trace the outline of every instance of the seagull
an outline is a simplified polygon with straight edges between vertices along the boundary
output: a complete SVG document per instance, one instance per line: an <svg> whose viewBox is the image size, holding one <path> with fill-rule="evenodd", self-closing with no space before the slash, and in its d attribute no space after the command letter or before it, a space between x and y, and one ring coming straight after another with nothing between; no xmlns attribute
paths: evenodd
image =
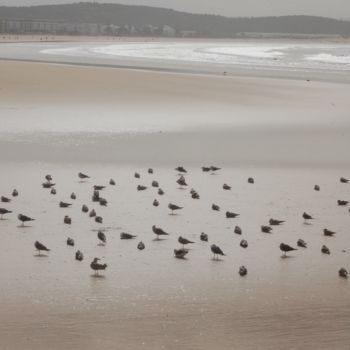
<svg viewBox="0 0 350 350"><path fill-rule="evenodd" d="M286 221L282 220L279 220L271 218L269 221L269 225L273 226L277 226L284 223Z"/></svg>
<svg viewBox="0 0 350 350"><path fill-rule="evenodd" d="M25 221L26 222L32 221L36 220L34 219L22 214L19 214L18 216L18 220L22 222L22 225L20 226L24 226Z"/></svg>
<svg viewBox="0 0 350 350"><path fill-rule="evenodd" d="M91 177L83 173L79 172L78 175L78 177L82 180L84 180L89 178Z"/></svg>
<svg viewBox="0 0 350 350"><path fill-rule="evenodd" d="M153 174L153 169L151 168L149 168L148 171L149 174Z"/></svg>
<svg viewBox="0 0 350 350"><path fill-rule="evenodd" d="M302 216L304 220L313 220L314 218L310 215L305 212L304 212Z"/></svg>
<svg viewBox="0 0 350 350"><path fill-rule="evenodd" d="M135 178L139 179L140 178L140 174L136 172L135 171L134 176Z"/></svg>
<svg viewBox="0 0 350 350"><path fill-rule="evenodd" d="M57 192L55 188L52 188L50 192L52 195L56 195Z"/></svg>
<svg viewBox="0 0 350 350"><path fill-rule="evenodd" d="M338 272L339 276L343 278L348 278L348 272L345 268L341 268Z"/></svg>
<svg viewBox="0 0 350 350"><path fill-rule="evenodd" d="M5 208L0 208L0 219L3 220L3 215L8 214L13 212Z"/></svg>
<svg viewBox="0 0 350 350"><path fill-rule="evenodd" d="M67 203L62 201L59 202L59 207L62 208L67 208L71 206L72 204L71 203Z"/></svg>
<svg viewBox="0 0 350 350"><path fill-rule="evenodd" d="M117 185L116 184L115 180L111 179L110 178L109 184L113 186Z"/></svg>
<svg viewBox="0 0 350 350"><path fill-rule="evenodd" d="M226 184L226 183L224 184L223 185L223 189L226 190L231 190L232 187Z"/></svg>
<svg viewBox="0 0 350 350"><path fill-rule="evenodd" d="M51 182L53 179L51 175L49 174L48 173L45 177L45 179L48 181L46 182Z"/></svg>
<svg viewBox="0 0 350 350"><path fill-rule="evenodd" d="M180 188L185 187L183 186L188 186L185 179L183 175L181 175L179 179L176 181L180 186Z"/></svg>
<svg viewBox="0 0 350 350"><path fill-rule="evenodd" d="M321 249L321 251L322 253L330 255L330 250L327 246L323 245Z"/></svg>
<svg viewBox="0 0 350 350"><path fill-rule="evenodd" d="M200 197L198 193L198 192L193 189L190 190L192 191L190 191L192 199L200 199Z"/></svg>
<svg viewBox="0 0 350 350"><path fill-rule="evenodd" d="M201 168L203 172L209 172L211 169L211 167L202 166Z"/></svg>
<svg viewBox="0 0 350 350"><path fill-rule="evenodd" d="M212 204L212 208L211 206L212 210L216 211L220 211L220 207L218 205L214 204Z"/></svg>
<svg viewBox="0 0 350 350"><path fill-rule="evenodd" d="M164 195L164 191L160 188L158 190L158 195Z"/></svg>
<svg viewBox="0 0 350 350"><path fill-rule="evenodd" d="M261 231L265 233L271 233L272 229L270 226L268 226L262 225L261 227Z"/></svg>
<svg viewBox="0 0 350 350"><path fill-rule="evenodd" d="M71 199L74 200L76 199L76 195L73 191L70 196Z"/></svg>
<svg viewBox="0 0 350 350"><path fill-rule="evenodd" d="M348 205L349 202L344 200L338 200L337 202L338 206L344 206Z"/></svg>
<svg viewBox="0 0 350 350"><path fill-rule="evenodd" d="M12 196L15 197L17 197L19 193L18 192L15 188L12 192Z"/></svg>
<svg viewBox="0 0 350 350"><path fill-rule="evenodd" d="M187 173L186 169L182 166L178 166L178 167L174 169L180 173Z"/></svg>
<svg viewBox="0 0 350 350"><path fill-rule="evenodd" d="M93 209L92 209L89 214L89 217L95 217L96 215L96 211Z"/></svg>
<svg viewBox="0 0 350 350"><path fill-rule="evenodd" d="M307 248L307 243L302 239L298 239L297 244L297 246L304 248Z"/></svg>
<svg viewBox="0 0 350 350"><path fill-rule="evenodd" d="M243 276L247 275L248 271L246 267L244 266L240 266L239 271L239 275L243 277Z"/></svg>
<svg viewBox="0 0 350 350"><path fill-rule="evenodd" d="M286 255L286 253L292 251L293 251L298 249L292 247L287 244L283 243L281 243L279 247L280 247L280 249L284 254L285 257Z"/></svg>
<svg viewBox="0 0 350 350"><path fill-rule="evenodd" d="M79 261L82 261L84 257L83 254L79 249L78 251L76 251L75 255L75 259Z"/></svg>
<svg viewBox="0 0 350 350"><path fill-rule="evenodd" d="M107 266L107 264L101 264L97 262L101 259L97 258L93 258L95 259L91 262L90 266L92 270L93 269L95 271L95 275L98 275L98 271L103 270L105 270Z"/></svg>
<svg viewBox="0 0 350 350"><path fill-rule="evenodd" d="M315 185L314 188L315 191L320 191L320 186L319 185Z"/></svg>
<svg viewBox="0 0 350 350"><path fill-rule="evenodd" d="M51 188L56 185L54 184L56 183L47 182L43 183L42 182L42 187L45 188Z"/></svg>
<svg viewBox="0 0 350 350"><path fill-rule="evenodd" d="M134 235L128 233L122 232L120 235L120 239L124 240L127 239L132 239L138 236Z"/></svg>
<svg viewBox="0 0 350 350"><path fill-rule="evenodd" d="M137 187L137 191L142 191L147 189L147 187L142 185L138 185Z"/></svg>
<svg viewBox="0 0 350 350"><path fill-rule="evenodd" d="M341 177L340 180L341 183L348 183L349 181L347 178L343 177Z"/></svg>
<svg viewBox="0 0 350 350"><path fill-rule="evenodd" d="M189 244L193 244L194 242L182 237L181 235L178 239L178 242L183 245L183 249L185 246L185 245Z"/></svg>
<svg viewBox="0 0 350 350"><path fill-rule="evenodd" d="M89 211L89 207L88 209L87 205L84 204L82 207L82 212L86 213Z"/></svg>
<svg viewBox="0 0 350 350"><path fill-rule="evenodd" d="M73 246L75 245L74 239L73 239L69 237L68 236L66 243L68 244L66 245Z"/></svg>
<svg viewBox="0 0 350 350"><path fill-rule="evenodd" d="M235 234L241 235L242 234L242 230L239 226L235 226L234 231Z"/></svg>
<svg viewBox="0 0 350 350"><path fill-rule="evenodd" d="M218 255L225 256L225 255L221 249L217 245L213 244L211 246L211 250L214 255L214 260L217 260L218 259Z"/></svg>
<svg viewBox="0 0 350 350"><path fill-rule="evenodd" d="M65 215L64 219L64 223L70 225L71 225L72 221L72 219L67 215Z"/></svg>
<svg viewBox="0 0 350 350"><path fill-rule="evenodd" d="M245 239L241 240L240 245L242 248L247 248L248 247L248 243L247 240L243 240Z"/></svg>
<svg viewBox="0 0 350 350"><path fill-rule="evenodd" d="M49 252L51 250L49 249L44 245L38 241L36 241L34 245L36 249L37 251L38 249L39 255L41 255L41 251L45 251Z"/></svg>
<svg viewBox="0 0 350 350"><path fill-rule="evenodd" d="M7 197L3 196L1 196L1 202L3 202L7 203L11 202L11 199Z"/></svg>
<svg viewBox="0 0 350 350"><path fill-rule="evenodd" d="M105 233L99 230L97 236L100 241L104 244L106 244L106 235L104 234Z"/></svg>
<svg viewBox="0 0 350 350"><path fill-rule="evenodd" d="M168 207L171 211L171 215L175 214L174 213L174 211L183 209L184 208L171 203L170 204L169 202Z"/></svg>
<svg viewBox="0 0 350 350"><path fill-rule="evenodd" d="M208 242L208 235L203 232L202 232L200 236L200 240L206 242Z"/></svg>
<svg viewBox="0 0 350 350"><path fill-rule="evenodd" d="M250 177L248 179L248 183L250 184L254 184L255 180L254 182L254 178Z"/></svg>
<svg viewBox="0 0 350 350"><path fill-rule="evenodd" d="M226 215L226 218L235 218L240 215L241 214L239 214L232 212L227 211L225 215Z"/></svg>
<svg viewBox="0 0 350 350"><path fill-rule="evenodd" d="M326 229L324 229L323 232L325 236L333 236L337 233L336 232Z"/></svg>
<svg viewBox="0 0 350 350"><path fill-rule="evenodd" d="M102 224L103 222L103 218L100 216L96 216L95 218L95 222L98 223Z"/></svg>
<svg viewBox="0 0 350 350"><path fill-rule="evenodd" d="M154 199L153 204L153 206L158 207L159 205L159 201L156 199Z"/></svg>
<svg viewBox="0 0 350 350"><path fill-rule="evenodd" d="M103 206L107 207L108 201L104 198L99 198L99 203L102 207Z"/></svg>
<svg viewBox="0 0 350 350"><path fill-rule="evenodd" d="M145 249L145 244L141 241L140 241L137 246L138 249L141 250Z"/></svg>
<svg viewBox="0 0 350 350"><path fill-rule="evenodd" d="M98 190L94 190L92 198L93 203L94 202L98 202L100 198L100 195Z"/></svg>
<svg viewBox="0 0 350 350"><path fill-rule="evenodd" d="M99 191L103 190L106 186L100 185L94 185L93 187L95 191Z"/></svg>
<svg viewBox="0 0 350 350"><path fill-rule="evenodd" d="M174 249L174 253L175 257L180 259L184 259L186 255L187 255L189 251L186 249L183 248L179 249Z"/></svg>
<svg viewBox="0 0 350 350"><path fill-rule="evenodd" d="M157 187L158 188L159 187L159 183L155 180L153 180L151 184L152 187Z"/></svg>
<svg viewBox="0 0 350 350"><path fill-rule="evenodd" d="M160 228L155 226L154 224L152 227L152 229L153 233L157 235L157 240L159 240L159 236L169 235L170 234L166 232Z"/></svg>
<svg viewBox="0 0 350 350"><path fill-rule="evenodd" d="M212 173L213 175L216 171L221 170L221 168L214 166L210 166L210 169Z"/></svg>

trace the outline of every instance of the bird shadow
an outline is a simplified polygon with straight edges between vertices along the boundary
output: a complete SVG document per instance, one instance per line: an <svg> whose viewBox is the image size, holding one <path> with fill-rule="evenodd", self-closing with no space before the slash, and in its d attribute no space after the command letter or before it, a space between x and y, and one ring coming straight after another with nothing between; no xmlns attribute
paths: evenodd
<svg viewBox="0 0 350 350"><path fill-rule="evenodd" d="M179 214L175 213L169 213L170 216L179 216Z"/></svg>
<svg viewBox="0 0 350 350"><path fill-rule="evenodd" d="M107 245L103 243L98 243L97 246L105 247Z"/></svg>
<svg viewBox="0 0 350 350"><path fill-rule="evenodd" d="M163 241L167 239L160 238L156 238L151 241L158 242Z"/></svg>
<svg viewBox="0 0 350 350"><path fill-rule="evenodd" d="M288 259L295 258L295 256L283 255L281 255L281 259Z"/></svg>
<svg viewBox="0 0 350 350"><path fill-rule="evenodd" d="M304 225L311 226L313 224L309 222L304 222Z"/></svg>
<svg viewBox="0 0 350 350"><path fill-rule="evenodd" d="M45 258L49 257L49 255L43 254L37 254L39 253L32 255L37 258Z"/></svg>
<svg viewBox="0 0 350 350"><path fill-rule="evenodd" d="M214 262L222 262L225 260L218 258L212 258L211 260Z"/></svg>
<svg viewBox="0 0 350 350"><path fill-rule="evenodd" d="M91 278L100 279L105 279L106 278L105 275L96 274L92 274L91 276L90 274Z"/></svg>
<svg viewBox="0 0 350 350"><path fill-rule="evenodd" d="M30 228L34 226L26 225L19 225L16 227L21 228Z"/></svg>
<svg viewBox="0 0 350 350"><path fill-rule="evenodd" d="M177 259L182 260L189 260L185 257L182 257L174 255L176 256L173 256Z"/></svg>

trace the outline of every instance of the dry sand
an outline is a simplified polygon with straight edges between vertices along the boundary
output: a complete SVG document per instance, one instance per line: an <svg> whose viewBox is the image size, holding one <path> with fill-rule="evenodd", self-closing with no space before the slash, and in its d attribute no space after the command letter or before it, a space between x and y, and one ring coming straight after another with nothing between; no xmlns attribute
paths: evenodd
<svg viewBox="0 0 350 350"><path fill-rule="evenodd" d="M0 62L0 154L1 168L0 195L9 195L15 186L21 195L8 206L15 212L0 223L2 235L0 331L1 349L179 349L349 349L350 294L348 281L339 279L336 271L343 265L350 270L348 229L350 217L347 208L337 207L336 200L349 198L349 186L339 183L339 176L350 176L349 151L349 85L343 84L271 79L220 77L6 62ZM107 188L103 194L110 202L107 208L95 207L103 217L108 241L107 247L97 246L96 231L100 226L88 219L80 210L83 202L92 207L90 200L92 184L106 184L111 176L117 180L117 186ZM179 190L175 182L177 176L173 169L181 163L188 167L187 183L201 194L199 202L191 199L188 190ZM174 259L172 255L180 234L196 241L186 261ZM299 237L309 242L309 249L296 251L290 259L281 259L278 245L283 241L294 246ZM101 256L109 265L104 278L92 278L89 263L94 256ZM286 219L286 224L275 229L272 235L261 234L260 227L271 217ZM53 173L58 195L52 196L40 186L45 173ZM73 237L85 254L85 262L79 263L73 259L75 249L65 246L67 236ZM53 249L47 258L35 258L33 243L38 239ZM162 198L151 188L142 193L135 191L138 183L149 185L155 178L166 192ZM168 239L155 243L151 228L155 223L172 233ZM19 228L15 217L19 211L37 218L31 227ZM212 242L220 245L227 255L221 262L212 261L209 246ZM224 167L217 175L203 174L198 167L212 162ZM69 201L72 190L78 194L72 209L59 209L57 203L61 200ZM168 216L167 202L174 202L185 206L180 215ZM300 217L305 209L317 218L313 225L305 225ZM88 183L78 183L76 173L83 170L93 176ZM138 238L132 241L119 241L121 231L137 234ZM337 238L324 238L321 232L325 226L337 231ZM223 217L226 209L241 213L239 219L229 220ZM320 246L327 243L333 253L329 257L320 253ZM248 277L238 277L238 267L243 264L248 267ZM62 217L67 214L73 218L73 227L65 227ZM209 245L198 240L202 230L209 234ZM243 228L242 238L232 233L236 223ZM238 246L243 237L250 243L247 251ZM210 210L212 202L223 207L219 214ZM145 241L146 249L141 252L135 248L139 240ZM247 176L255 176L256 185L247 185ZM222 191L223 182L233 185L232 191ZM160 207L154 208L151 204L154 198L159 198ZM133 179L135 169L141 173L141 180ZM322 187L319 193L312 190L316 182ZM150 165L156 170L153 176L146 171Z"/></svg>

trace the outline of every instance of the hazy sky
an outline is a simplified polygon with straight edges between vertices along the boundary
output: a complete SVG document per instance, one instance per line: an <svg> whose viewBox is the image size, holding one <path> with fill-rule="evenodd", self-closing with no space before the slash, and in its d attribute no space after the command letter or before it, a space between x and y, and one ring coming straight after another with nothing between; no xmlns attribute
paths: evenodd
<svg viewBox="0 0 350 350"><path fill-rule="evenodd" d="M350 18L350 0L100 0L95 2L133 4L153 6L171 8L182 11L198 13L202 13L219 14L229 16L257 16L276 15L301 14L316 15L340 18ZM40 4L69 3L77 2L82 0L0 0L0 5L6 5L10 6L23 5L27 6Z"/></svg>

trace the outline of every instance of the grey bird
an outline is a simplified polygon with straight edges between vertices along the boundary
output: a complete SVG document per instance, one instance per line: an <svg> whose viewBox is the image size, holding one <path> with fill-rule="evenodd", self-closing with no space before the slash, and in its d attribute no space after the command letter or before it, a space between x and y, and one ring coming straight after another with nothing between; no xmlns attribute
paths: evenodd
<svg viewBox="0 0 350 350"><path fill-rule="evenodd" d="M72 221L72 219L67 215L65 215L64 219L64 223L70 225L71 225Z"/></svg>
<svg viewBox="0 0 350 350"><path fill-rule="evenodd" d="M337 233L326 228L323 230L324 235L327 236L333 236Z"/></svg>
<svg viewBox="0 0 350 350"><path fill-rule="evenodd" d="M42 182L42 187L48 189L53 187L54 185L55 187L55 183L48 182L44 182L43 184Z"/></svg>
<svg viewBox="0 0 350 350"><path fill-rule="evenodd" d="M279 220L271 218L269 221L269 225L273 226L277 226L282 224L286 221L283 220Z"/></svg>
<svg viewBox="0 0 350 350"><path fill-rule="evenodd" d="M248 271L246 267L244 266L240 266L239 271L239 275L242 276L242 277L247 275Z"/></svg>
<svg viewBox="0 0 350 350"><path fill-rule="evenodd" d="M62 201L59 202L59 207L62 208L67 208L71 206L72 204L71 203L67 203Z"/></svg>
<svg viewBox="0 0 350 350"><path fill-rule="evenodd" d="M51 182L53 179L51 175L49 174L48 173L45 177L45 179L48 181L46 182Z"/></svg>
<svg viewBox="0 0 350 350"><path fill-rule="evenodd" d="M285 257L287 253L288 252L293 251L298 249L294 248L287 244L283 243L281 243L279 247L280 247L280 249L284 254Z"/></svg>
<svg viewBox="0 0 350 350"><path fill-rule="evenodd" d="M272 229L271 227L264 225L261 226L261 231L264 233L271 233Z"/></svg>
<svg viewBox="0 0 350 350"><path fill-rule="evenodd" d="M305 212L304 212L302 216L304 220L313 220L314 218L310 215Z"/></svg>
<svg viewBox="0 0 350 350"><path fill-rule="evenodd" d="M217 171L222 169L219 167L214 166L210 166L210 169L212 173L216 172Z"/></svg>
<svg viewBox="0 0 350 350"><path fill-rule="evenodd" d="M57 192L55 188L52 188L50 192L52 195L56 195Z"/></svg>
<svg viewBox="0 0 350 350"><path fill-rule="evenodd" d="M128 233L122 232L120 235L120 239L125 240L130 239L132 239L138 236L134 235Z"/></svg>
<svg viewBox="0 0 350 350"><path fill-rule="evenodd" d="M164 195L164 191L160 188L158 190L158 195Z"/></svg>
<svg viewBox="0 0 350 350"><path fill-rule="evenodd" d="M228 218L235 218L239 216L240 214L228 211L225 213L227 219Z"/></svg>
<svg viewBox="0 0 350 350"><path fill-rule="evenodd" d="M76 195L73 191L70 196L70 197L72 200L76 200Z"/></svg>
<svg viewBox="0 0 350 350"><path fill-rule="evenodd" d="M183 249L185 246L185 245L190 244L194 244L194 242L182 237L181 235L178 239L178 242L183 245Z"/></svg>
<svg viewBox="0 0 350 350"><path fill-rule="evenodd" d="M11 199L7 197L3 196L1 196L1 202L3 202L7 203L11 202Z"/></svg>
<svg viewBox="0 0 350 350"><path fill-rule="evenodd" d="M0 217L1 221L3 219L3 215L5 215L13 212L5 208L0 208Z"/></svg>
<svg viewBox="0 0 350 350"><path fill-rule="evenodd" d="M100 194L98 190L94 190L93 192L92 199L93 202L98 202L100 199Z"/></svg>
<svg viewBox="0 0 350 350"><path fill-rule="evenodd" d="M325 245L324 244L321 248L321 252L325 254L330 255L330 249Z"/></svg>
<svg viewBox="0 0 350 350"><path fill-rule="evenodd" d="M106 244L106 235L104 234L105 233L99 230L97 236L100 241L104 244Z"/></svg>
<svg viewBox="0 0 350 350"><path fill-rule="evenodd" d="M41 255L41 251L45 251L49 252L51 250L49 249L43 244L38 241L37 242L36 240L34 245L36 249L39 253L39 255Z"/></svg>
<svg viewBox="0 0 350 350"><path fill-rule="evenodd" d="M84 204L82 207L82 212L87 213L89 210L88 206Z"/></svg>
<svg viewBox="0 0 350 350"><path fill-rule="evenodd" d="M211 206L212 210L216 211L220 211L220 207L218 205L214 204L212 204L212 208Z"/></svg>
<svg viewBox="0 0 350 350"><path fill-rule="evenodd" d="M116 184L115 180L111 179L110 178L109 184L113 186L117 185Z"/></svg>
<svg viewBox="0 0 350 350"><path fill-rule="evenodd" d="M206 233L202 232L200 235L200 240L206 242L208 242L208 235Z"/></svg>
<svg viewBox="0 0 350 350"><path fill-rule="evenodd" d="M242 234L242 230L241 227L237 226L235 226L234 231L235 234L241 235Z"/></svg>
<svg viewBox="0 0 350 350"><path fill-rule="evenodd" d="M141 241L140 241L137 246L137 249L142 250L146 249L145 248L145 244Z"/></svg>
<svg viewBox="0 0 350 350"><path fill-rule="evenodd" d="M66 245L73 246L75 245L74 239L73 239L69 237L68 236L66 243L68 244Z"/></svg>
<svg viewBox="0 0 350 350"><path fill-rule="evenodd" d="M99 203L102 207L103 206L107 207L108 201L104 198L100 197L99 199Z"/></svg>
<svg viewBox="0 0 350 350"><path fill-rule="evenodd" d="M342 200L337 200L338 207L339 206L347 206L349 202L350 201Z"/></svg>
<svg viewBox="0 0 350 350"><path fill-rule="evenodd" d="M24 226L24 223L27 222L33 221L36 220L28 216L21 214L19 214L17 218L18 218L18 220L22 222L22 225L20 226Z"/></svg>
<svg viewBox="0 0 350 350"><path fill-rule="evenodd" d="M226 190L231 190L232 187L226 184L226 183L224 184L223 185L223 189Z"/></svg>
<svg viewBox="0 0 350 350"><path fill-rule="evenodd" d="M93 209L92 209L89 214L89 217L96 217L96 211Z"/></svg>
<svg viewBox="0 0 350 350"><path fill-rule="evenodd" d="M174 213L174 211L180 210L184 208L182 207L181 207L172 203L170 203L169 202L168 207L171 211L172 216Z"/></svg>
<svg viewBox="0 0 350 350"><path fill-rule="evenodd" d="M75 254L75 259L79 261L82 261L84 257L83 253L79 250L77 250Z"/></svg>
<svg viewBox="0 0 350 350"><path fill-rule="evenodd" d="M149 168L148 171L149 174L153 174L153 169L151 168Z"/></svg>
<svg viewBox="0 0 350 350"><path fill-rule="evenodd" d="M349 181L347 178L343 177L341 177L340 180L341 183L348 183Z"/></svg>
<svg viewBox="0 0 350 350"><path fill-rule="evenodd" d="M314 188L315 191L320 191L320 186L319 185L315 185Z"/></svg>
<svg viewBox="0 0 350 350"><path fill-rule="evenodd" d="M190 192L191 194L192 199L200 199L200 196L197 191L192 188Z"/></svg>
<svg viewBox="0 0 350 350"><path fill-rule="evenodd" d="M250 184L254 184L255 183L254 178L250 177L248 179L248 183Z"/></svg>
<svg viewBox="0 0 350 350"><path fill-rule="evenodd" d="M153 204L152 202L153 206L158 207L159 205L159 201L156 199L154 199Z"/></svg>
<svg viewBox="0 0 350 350"><path fill-rule="evenodd" d="M187 173L186 169L182 166L179 166L174 169L180 173Z"/></svg>
<svg viewBox="0 0 350 350"><path fill-rule="evenodd" d="M15 197L17 197L19 193L18 192L15 188L12 192L12 196Z"/></svg>
<svg viewBox="0 0 350 350"><path fill-rule="evenodd" d="M81 172L80 173L79 171L78 176L81 180L89 179L91 177Z"/></svg>
<svg viewBox="0 0 350 350"><path fill-rule="evenodd" d="M341 268L338 272L339 276L346 279L348 278L348 272L345 268Z"/></svg>
<svg viewBox="0 0 350 350"><path fill-rule="evenodd" d="M135 171L134 176L135 178L139 179L140 178L140 174L136 172Z"/></svg>
<svg viewBox="0 0 350 350"><path fill-rule="evenodd" d="M147 186L139 185L137 187L137 191L143 191L147 189Z"/></svg>
<svg viewBox="0 0 350 350"><path fill-rule="evenodd" d="M157 235L157 240L159 240L159 236L163 236L168 235L170 234L166 232L162 229L153 225L152 228L153 233Z"/></svg>
<svg viewBox="0 0 350 350"><path fill-rule="evenodd" d="M189 251L187 249L183 248L179 249L174 249L174 255L175 257L180 259L184 259L186 255L187 255Z"/></svg>
<svg viewBox="0 0 350 350"><path fill-rule="evenodd" d="M183 175L181 175L179 179L176 181L180 186L180 188L187 186L188 186L185 179Z"/></svg>
<svg viewBox="0 0 350 350"><path fill-rule="evenodd" d="M151 184L152 187L154 187L158 188L159 186L159 185L158 181L154 180L153 180Z"/></svg>
<svg viewBox="0 0 350 350"><path fill-rule="evenodd" d="M98 223L102 224L103 222L103 218L100 216L96 216L95 218L95 222Z"/></svg>
<svg viewBox="0 0 350 350"><path fill-rule="evenodd" d="M93 187L95 191L100 191L104 189L105 189L106 186L102 185L94 185Z"/></svg>
<svg viewBox="0 0 350 350"><path fill-rule="evenodd" d="M218 255L225 256L225 255L221 249L217 245L213 244L211 246L211 250L214 255L213 259L216 260L218 259Z"/></svg>
<svg viewBox="0 0 350 350"><path fill-rule="evenodd" d="M203 172L209 172L211 169L210 165L209 167L205 166L202 166L201 168Z"/></svg>
<svg viewBox="0 0 350 350"><path fill-rule="evenodd" d="M297 246L304 248L307 248L307 243L302 239L298 239L297 244Z"/></svg>
<svg viewBox="0 0 350 350"><path fill-rule="evenodd" d="M248 247L248 243L247 240L243 239L242 241L241 239L240 246L243 248L247 248Z"/></svg>
<svg viewBox="0 0 350 350"><path fill-rule="evenodd" d="M98 272L106 269L107 268L107 264L101 264L97 262L101 259L97 258L93 258L95 259L91 262L90 266L93 271L94 269L95 275L96 275L100 274Z"/></svg>

